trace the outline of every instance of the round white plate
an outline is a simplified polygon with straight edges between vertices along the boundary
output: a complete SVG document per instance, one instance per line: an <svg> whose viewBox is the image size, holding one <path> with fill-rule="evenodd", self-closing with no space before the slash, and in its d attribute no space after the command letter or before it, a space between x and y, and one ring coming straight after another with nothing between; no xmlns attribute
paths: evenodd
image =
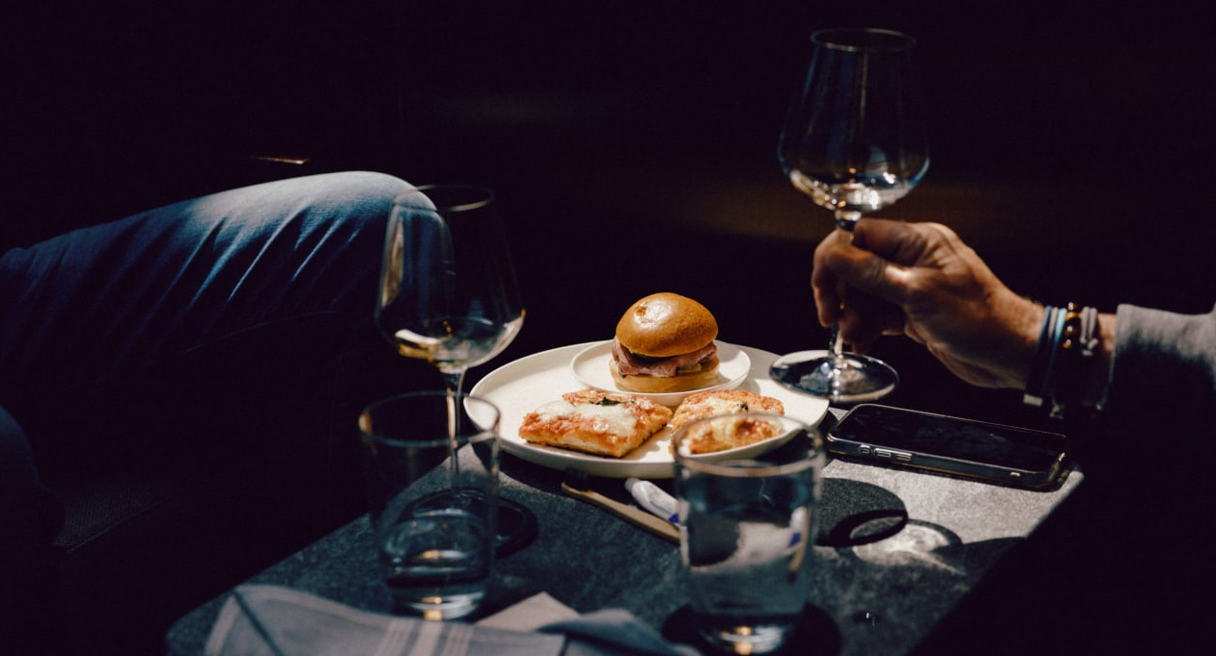
<svg viewBox="0 0 1216 656"><path fill-rule="evenodd" d="M599 343L589 342L543 351L506 364L482 378L469 393L495 402L502 414L500 428L503 448L506 452L538 465L560 470L573 469L594 476L617 478L670 478L673 474L673 462L669 447L669 431L662 431L625 457L618 459L529 444L519 437L518 430L524 416L543 404L559 398L562 394L586 387L573 375L570 364L575 355ZM747 347L736 347L748 356L751 364L749 372L737 387L782 400L785 407L785 414L812 425L818 424L827 412L828 402L824 399L794 392L783 387L769 377L768 370L776 354Z"/></svg>
<svg viewBox="0 0 1216 656"><path fill-rule="evenodd" d="M611 353L612 341L606 341L587 348L576 354L570 362L571 370L575 378L588 387L609 392L622 392L649 399L656 403L674 408L687 396L697 392L736 388L750 373L750 358L741 348L715 340L719 360L718 379L713 385L686 391L673 393L645 393L633 392L620 388L612 376L609 365L612 357Z"/></svg>

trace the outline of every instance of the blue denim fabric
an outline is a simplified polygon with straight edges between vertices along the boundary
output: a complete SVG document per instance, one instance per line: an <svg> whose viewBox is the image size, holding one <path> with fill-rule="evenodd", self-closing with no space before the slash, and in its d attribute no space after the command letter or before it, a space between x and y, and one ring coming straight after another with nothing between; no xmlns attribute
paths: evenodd
<svg viewBox="0 0 1216 656"><path fill-rule="evenodd" d="M78 230L24 249L11 250L0 256L0 635L20 599L16 576L28 555L48 546L62 518L35 470L30 446L58 436L37 434L42 414L71 411L68 393L165 362L228 337L321 314L348 318L352 326L372 317L387 216L393 197L410 186L392 176L368 172L345 172L297 178L228 191L170 205L112 223ZM338 358L341 344L330 353L300 353L300 358ZM276 330L267 330L264 337L275 340Z"/></svg>
<svg viewBox="0 0 1216 656"><path fill-rule="evenodd" d="M6 252L0 261L0 402L30 384L57 386L107 375L116 369L182 351L265 322L324 310L368 315L372 310L386 217L393 195L408 187L404 182L382 174L356 172L305 177L233 190L175 204L110 224L79 230L31 247Z"/></svg>

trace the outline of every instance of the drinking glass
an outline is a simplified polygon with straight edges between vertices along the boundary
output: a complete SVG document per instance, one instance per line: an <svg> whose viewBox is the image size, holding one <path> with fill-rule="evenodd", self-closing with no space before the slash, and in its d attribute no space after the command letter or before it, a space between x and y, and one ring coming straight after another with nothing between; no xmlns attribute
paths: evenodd
<svg viewBox="0 0 1216 656"><path fill-rule="evenodd" d="M927 170L929 160L922 114L912 75L911 54L916 41L903 33L877 29L830 29L815 32L811 38L813 48L809 68L799 96L790 107L778 145L778 159L791 184L821 207L834 211L839 238L844 238L864 213L888 207L913 189ZM790 354L776 360L769 371L774 379L786 386L843 404L875 400L896 389L898 374L888 365L874 358L844 352L838 328L833 326L828 352L815 351Z"/></svg>
<svg viewBox="0 0 1216 656"><path fill-rule="evenodd" d="M443 376L448 392L460 394L466 370L496 356L508 346L521 329L525 315L506 242L505 233L492 191L471 185L433 185L418 187L395 196L388 224L378 300L375 317L380 330L402 356L425 360L433 364Z"/></svg>
<svg viewBox="0 0 1216 656"><path fill-rule="evenodd" d="M704 419L681 427L673 436L674 480L681 531L681 548L693 621L698 634L717 649L736 654L755 654L776 652L794 635L804 615L814 558L813 550L825 455L822 438L815 427L780 415L751 412ZM690 455L685 444L707 431L730 432L754 422L773 422L792 434L785 445L749 459L727 459Z"/></svg>
<svg viewBox="0 0 1216 656"><path fill-rule="evenodd" d="M490 584L496 547L497 503L500 411L486 399L436 390L401 395L372 404L361 413L359 420L370 514L385 580L399 610L435 620L459 619L476 612Z"/></svg>

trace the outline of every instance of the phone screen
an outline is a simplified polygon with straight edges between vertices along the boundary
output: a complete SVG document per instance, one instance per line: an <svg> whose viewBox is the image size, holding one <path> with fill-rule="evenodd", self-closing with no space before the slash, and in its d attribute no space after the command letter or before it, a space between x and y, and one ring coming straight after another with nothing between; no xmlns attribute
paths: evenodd
<svg viewBox="0 0 1216 656"><path fill-rule="evenodd" d="M988 464L1012 470L1043 472L1053 470L1059 463L1065 447L1065 439L1063 435L878 405L868 404L855 407L831 432L831 438L915 454L926 454L956 460Z"/></svg>

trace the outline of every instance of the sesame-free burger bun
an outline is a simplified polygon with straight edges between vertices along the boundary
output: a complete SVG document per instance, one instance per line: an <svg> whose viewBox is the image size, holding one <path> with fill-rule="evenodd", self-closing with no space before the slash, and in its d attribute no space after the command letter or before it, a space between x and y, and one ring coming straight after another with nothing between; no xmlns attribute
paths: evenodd
<svg viewBox="0 0 1216 656"><path fill-rule="evenodd" d="M616 327L616 337L621 344L635 354L653 358L664 358L692 352L705 346L713 341L719 332L716 320L710 311L694 299L668 292L663 292L647 296L637 301L623 314Z"/></svg>

